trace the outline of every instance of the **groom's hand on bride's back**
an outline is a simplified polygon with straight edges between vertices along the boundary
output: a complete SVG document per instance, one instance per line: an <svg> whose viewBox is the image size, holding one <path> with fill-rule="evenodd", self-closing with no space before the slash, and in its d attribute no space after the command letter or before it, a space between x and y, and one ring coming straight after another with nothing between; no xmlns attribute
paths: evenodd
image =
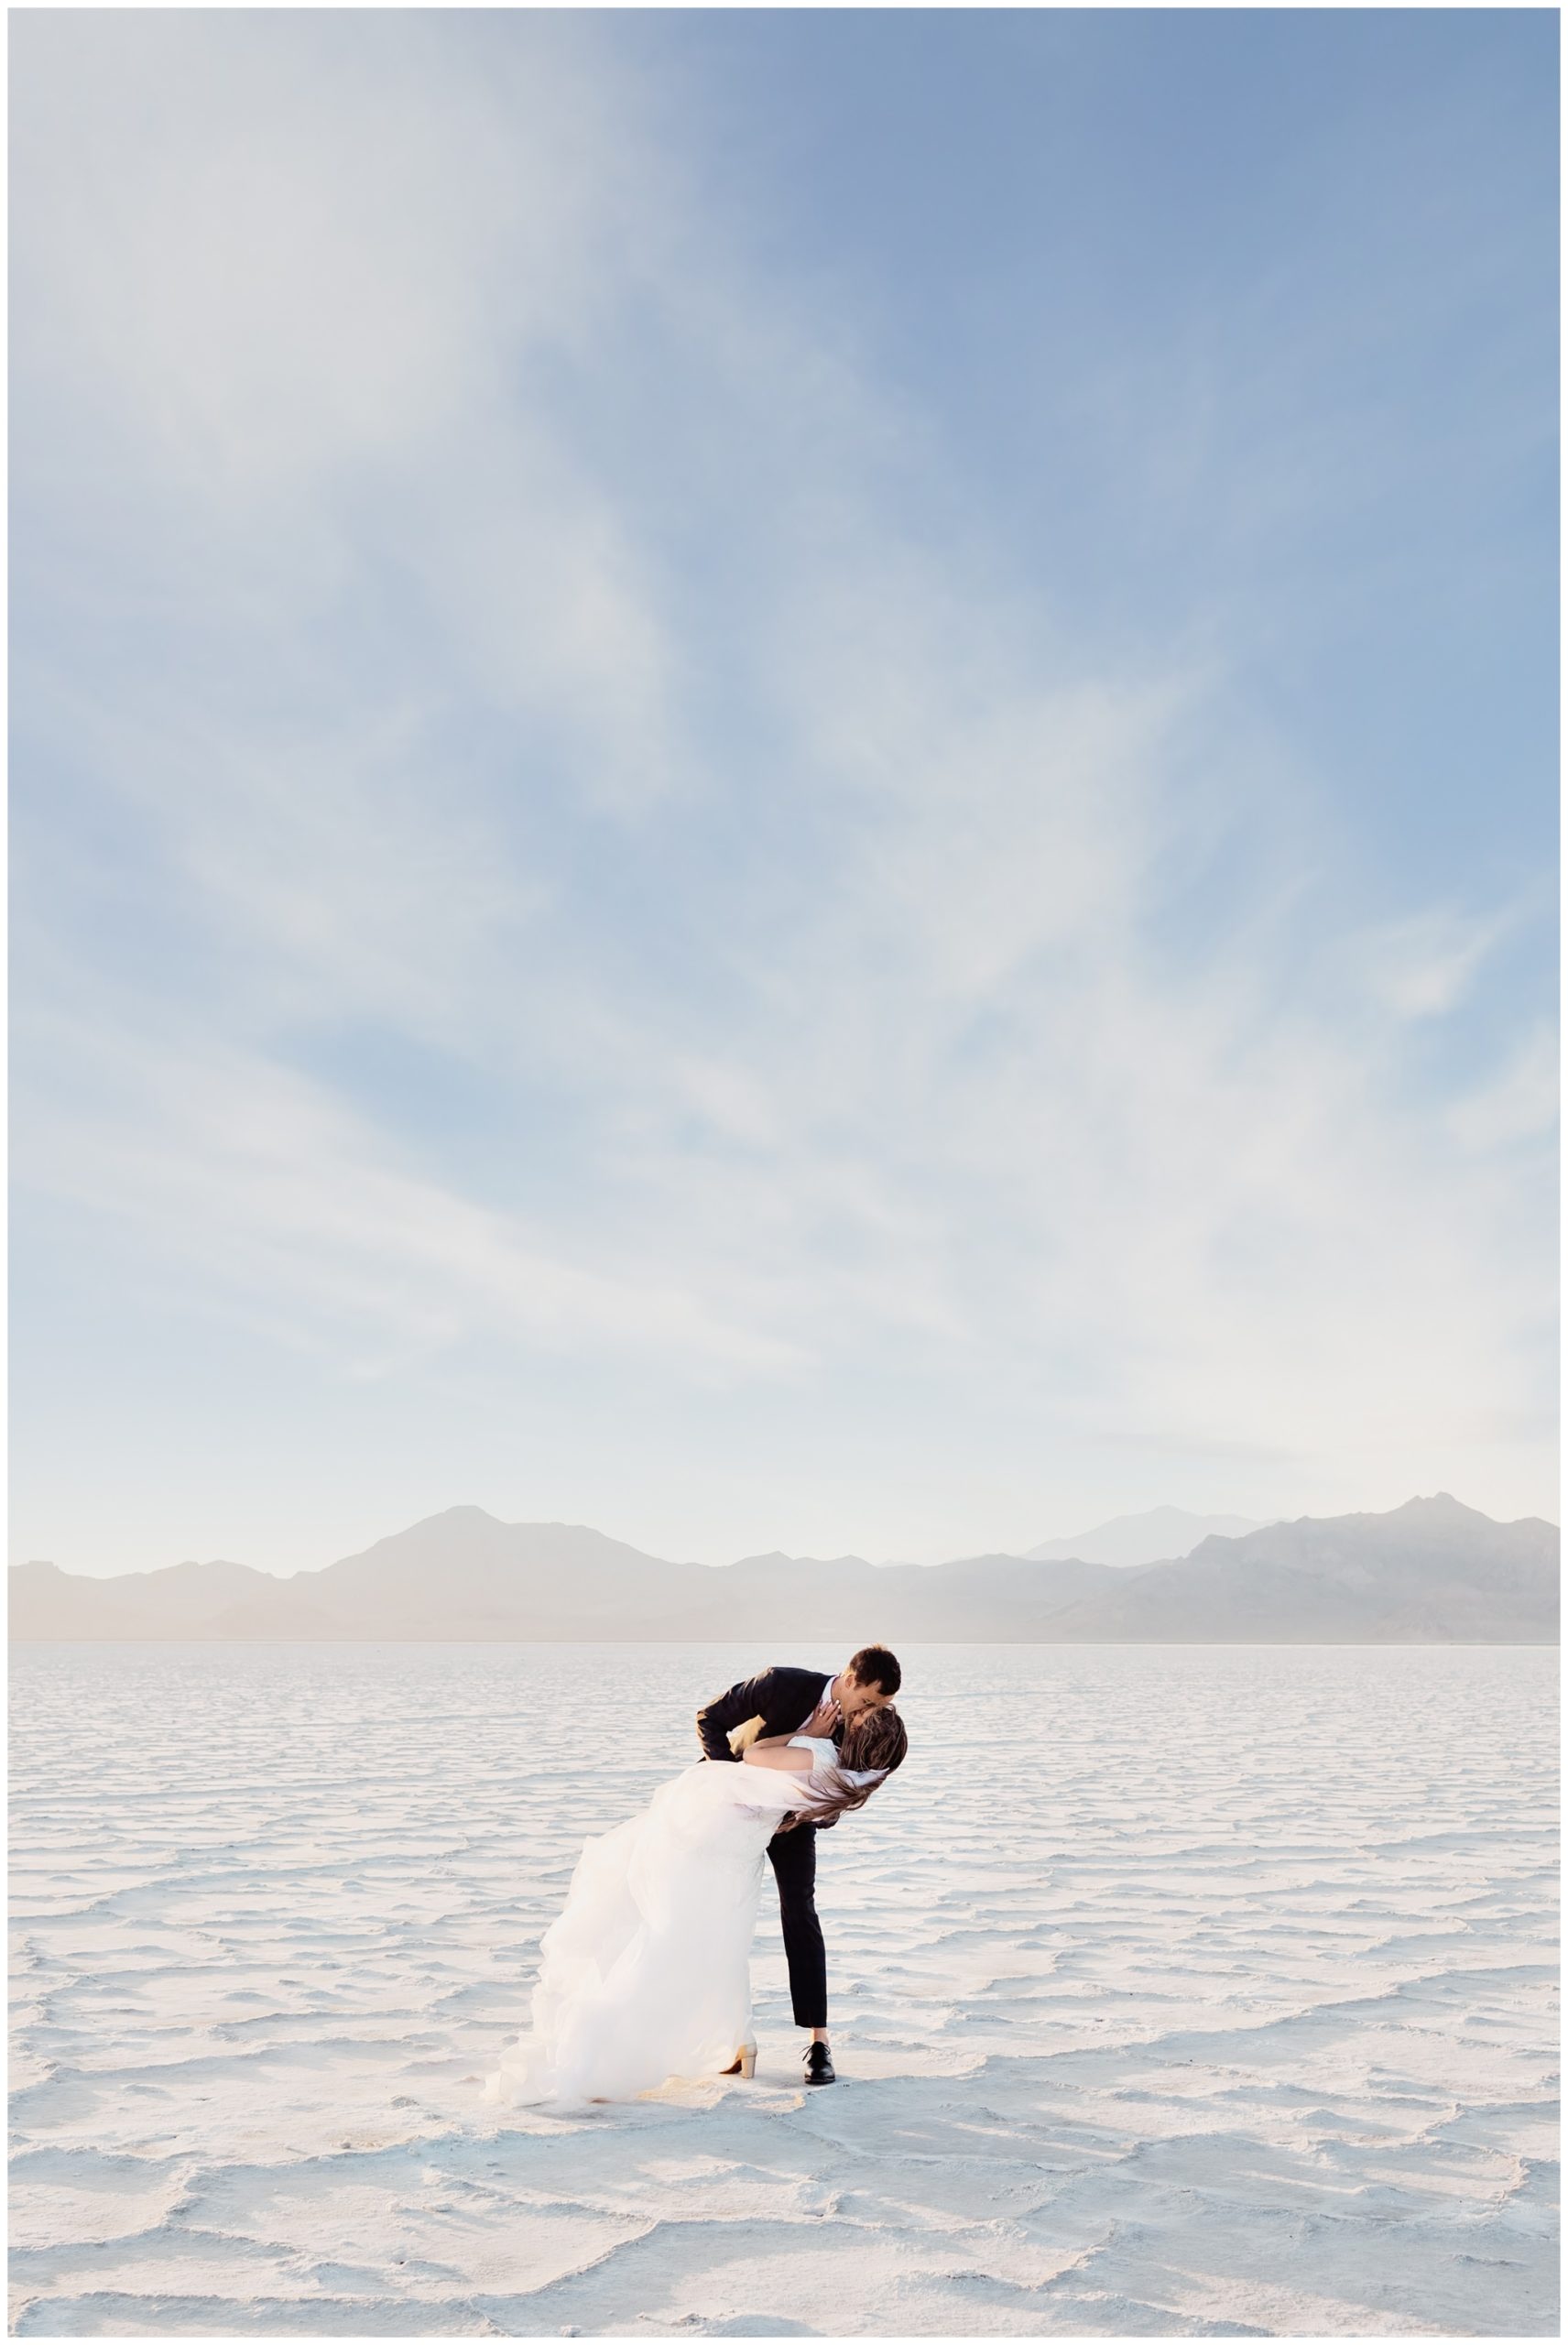
<svg viewBox="0 0 1568 2345"><path fill-rule="evenodd" d="M730 1735L767 1710L771 1669L733 1685L697 1712L696 1728L706 1757L713 1760L739 1761L741 1751L731 1744Z"/></svg>

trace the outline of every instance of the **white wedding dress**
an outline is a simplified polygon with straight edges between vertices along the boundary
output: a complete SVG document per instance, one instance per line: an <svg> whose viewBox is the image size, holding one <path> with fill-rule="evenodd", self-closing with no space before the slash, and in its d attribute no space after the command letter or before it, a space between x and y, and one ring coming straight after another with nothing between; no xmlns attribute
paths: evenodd
<svg viewBox="0 0 1568 2345"><path fill-rule="evenodd" d="M484 2100L505 2104L630 2099L676 2078L712 2077L725 2069L751 2032L749 1961L768 1843L787 1810L803 1805L837 1774L837 1752L831 1740L797 1735L790 1741L813 1751L811 1772L701 1761L661 1785L643 1811L583 1845L562 1911L543 1935L529 2031L518 2037L483 2084Z"/></svg>

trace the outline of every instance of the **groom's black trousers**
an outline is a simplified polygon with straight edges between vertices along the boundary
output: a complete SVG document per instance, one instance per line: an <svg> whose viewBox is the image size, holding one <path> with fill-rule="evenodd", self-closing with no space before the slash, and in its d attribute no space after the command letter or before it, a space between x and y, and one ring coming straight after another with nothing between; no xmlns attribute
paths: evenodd
<svg viewBox="0 0 1568 2345"><path fill-rule="evenodd" d="M782 1929L795 2023L809 2028L825 2028L827 2023L825 1950L814 1901L817 1832L814 1827L803 1825L776 1833L766 1849L779 1885Z"/></svg>
<svg viewBox="0 0 1568 2345"><path fill-rule="evenodd" d="M767 1846L779 1886L782 1928L796 2023L810 2028L826 2028L826 1971L822 1936L814 1903L817 1826L801 1823L774 1835ZM830 1681L827 1672L776 1665L734 1685L697 1713L697 1733L709 1761L741 1762L741 1754L731 1740L748 1725L754 1734L789 1738L813 1714Z"/></svg>

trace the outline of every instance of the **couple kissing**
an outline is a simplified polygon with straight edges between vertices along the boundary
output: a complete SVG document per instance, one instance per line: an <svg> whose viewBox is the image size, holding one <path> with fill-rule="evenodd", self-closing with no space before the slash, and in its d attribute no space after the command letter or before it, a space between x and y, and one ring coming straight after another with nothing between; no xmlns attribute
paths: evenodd
<svg viewBox="0 0 1568 2345"><path fill-rule="evenodd" d="M507 2050L484 2085L485 2100L504 2104L632 2099L676 2078L755 2073L749 1960L766 1860L777 1880L794 2022L808 2032L802 2082L821 2086L835 2081L828 2039L825 1951L815 1904L816 1835L866 1802L904 1760L908 1738L893 1699L902 1683L898 1662L883 1646L868 1645L836 1673L775 1665L734 1685L696 1714L704 1758L659 1786L644 1810L583 1844L563 1909L543 1935L529 2029Z"/></svg>

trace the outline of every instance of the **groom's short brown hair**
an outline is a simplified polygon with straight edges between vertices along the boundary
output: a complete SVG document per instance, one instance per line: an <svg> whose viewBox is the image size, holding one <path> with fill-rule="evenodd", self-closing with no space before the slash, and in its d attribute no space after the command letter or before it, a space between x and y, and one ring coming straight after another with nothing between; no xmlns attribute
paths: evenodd
<svg viewBox="0 0 1568 2345"><path fill-rule="evenodd" d="M849 1664L849 1671L860 1685L867 1687L874 1685L889 1698L898 1691L901 1682L901 1673L895 1656L885 1648L876 1644L864 1647L854 1655Z"/></svg>

